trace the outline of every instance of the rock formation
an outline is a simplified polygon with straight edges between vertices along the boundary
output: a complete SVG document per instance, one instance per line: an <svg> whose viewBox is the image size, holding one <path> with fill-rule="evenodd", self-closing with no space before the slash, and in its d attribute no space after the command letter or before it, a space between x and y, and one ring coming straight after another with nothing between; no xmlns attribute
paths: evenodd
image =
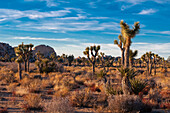
<svg viewBox="0 0 170 113"><path fill-rule="evenodd" d="M15 52L13 47L6 43L4 43L0 42L0 57L4 57L6 54L10 56L10 58L13 57L15 57Z"/></svg>
<svg viewBox="0 0 170 113"><path fill-rule="evenodd" d="M39 50L41 54L42 53L44 56L45 57L50 57L50 56L54 51L55 55L56 53L53 48L47 45L48 46L44 45L40 45L36 46L33 50L33 54L35 57L35 55Z"/></svg>

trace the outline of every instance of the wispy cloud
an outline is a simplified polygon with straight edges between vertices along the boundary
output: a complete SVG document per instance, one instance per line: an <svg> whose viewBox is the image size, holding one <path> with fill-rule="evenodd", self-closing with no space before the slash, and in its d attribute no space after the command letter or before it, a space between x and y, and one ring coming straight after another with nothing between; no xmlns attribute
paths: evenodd
<svg viewBox="0 0 170 113"><path fill-rule="evenodd" d="M142 3L150 1L161 4L166 3L170 2L168 1L170 0L116 0L116 2L121 2L128 3L123 5L122 4L121 9L122 11L126 9L130 8L138 4L142 4Z"/></svg>
<svg viewBox="0 0 170 113"><path fill-rule="evenodd" d="M157 10L151 9L146 9L148 10L143 10L137 14L144 15L149 15L157 12Z"/></svg>
<svg viewBox="0 0 170 113"><path fill-rule="evenodd" d="M89 21L87 20L85 21L81 20L83 21L71 20L67 20L63 21L57 20L53 19L55 20L45 21L46 20L41 21L38 23L31 22L17 25L15 27L18 29L20 29L28 31L45 31L59 33L65 33L69 31L73 32L80 31L94 31L111 30L115 30L119 31L120 30L120 26L119 23L114 22L100 23L99 21L93 20Z"/></svg>
<svg viewBox="0 0 170 113"><path fill-rule="evenodd" d="M59 2L57 2L54 0L24 0L30 2L31 1L35 1L46 2L46 5L49 7L55 7L59 5Z"/></svg>
<svg viewBox="0 0 170 113"><path fill-rule="evenodd" d="M118 2L124 2L134 4L139 4L144 2L151 1L158 3L165 3L169 1L170 0L115 0Z"/></svg>
<svg viewBox="0 0 170 113"><path fill-rule="evenodd" d="M144 30L142 31L146 34L159 34L170 35L170 31L162 31L150 30Z"/></svg>
<svg viewBox="0 0 170 113"><path fill-rule="evenodd" d="M25 37L15 37L11 38L14 39L27 40L41 40L54 41L60 41L73 42L78 42L78 40L77 39L69 38L62 38L58 39L54 38L40 38L27 36Z"/></svg>
<svg viewBox="0 0 170 113"><path fill-rule="evenodd" d="M34 10L29 10L23 11L11 9L0 9L0 15L1 21L7 20L20 19L18 18L28 17L30 19L44 18L47 17L61 17L67 15L69 13L71 13L71 11L67 9L63 10L53 11L46 12L42 12Z"/></svg>

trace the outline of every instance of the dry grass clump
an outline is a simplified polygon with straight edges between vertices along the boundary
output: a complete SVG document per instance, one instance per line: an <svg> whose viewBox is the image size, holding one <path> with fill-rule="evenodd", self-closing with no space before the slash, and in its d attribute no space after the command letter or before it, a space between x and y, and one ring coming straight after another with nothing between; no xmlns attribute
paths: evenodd
<svg viewBox="0 0 170 113"><path fill-rule="evenodd" d="M74 113L74 109L71 104L68 98L66 97L64 98L54 98L51 100L47 100L43 101L43 105L46 112L49 113Z"/></svg>
<svg viewBox="0 0 170 113"><path fill-rule="evenodd" d="M72 105L78 107L94 107L96 103L97 98L95 96L92 92L83 90L81 91L74 91L71 98Z"/></svg>
<svg viewBox="0 0 170 113"><path fill-rule="evenodd" d="M26 77L25 77L21 80L20 84L21 82L21 86L28 90L29 92L34 93L39 93L42 88L42 83L40 79L33 79Z"/></svg>
<svg viewBox="0 0 170 113"><path fill-rule="evenodd" d="M108 110L109 111L113 113L135 113L141 111L143 109L144 105L141 101L139 97L138 96L130 95L115 95L117 96L110 97L108 100L108 105L109 103Z"/></svg>
<svg viewBox="0 0 170 113"><path fill-rule="evenodd" d="M18 84L19 83L12 83L10 84L8 85L10 86L7 86L8 91L13 92L15 91Z"/></svg>
<svg viewBox="0 0 170 113"><path fill-rule="evenodd" d="M70 90L68 87L63 86L59 86L58 88L57 84L54 89L56 91L55 94L56 97L64 97L68 95Z"/></svg>
<svg viewBox="0 0 170 113"><path fill-rule="evenodd" d="M0 62L0 65L4 67L1 68L1 70L5 71L9 70L15 72L15 74L18 70L18 66L17 63L13 62Z"/></svg>
<svg viewBox="0 0 170 113"><path fill-rule="evenodd" d="M16 79L14 75L14 72L6 68L1 68L0 73L0 81L2 81L6 83L11 83L15 81L16 81Z"/></svg>
<svg viewBox="0 0 170 113"><path fill-rule="evenodd" d="M31 83L30 81L30 83L26 88L30 91L28 92L35 93L39 93L42 88L42 84L40 79L33 79Z"/></svg>
<svg viewBox="0 0 170 113"><path fill-rule="evenodd" d="M53 81L51 81L48 79L43 79L41 82L43 88L52 88L54 85Z"/></svg>
<svg viewBox="0 0 170 113"><path fill-rule="evenodd" d="M15 92L15 94L19 96L23 96L29 94L29 91L24 87L23 87L19 86L21 87L16 87Z"/></svg>
<svg viewBox="0 0 170 113"><path fill-rule="evenodd" d="M22 103L22 107L27 111L31 110L35 110L42 111L43 109L42 105L40 104L42 104L42 100L40 95L36 94L30 94L32 93L29 94L24 96L24 103Z"/></svg>

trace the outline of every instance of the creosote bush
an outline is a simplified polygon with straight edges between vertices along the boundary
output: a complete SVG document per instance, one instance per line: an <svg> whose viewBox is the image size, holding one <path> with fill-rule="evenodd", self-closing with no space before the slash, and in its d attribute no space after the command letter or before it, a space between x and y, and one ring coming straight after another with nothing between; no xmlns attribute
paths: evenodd
<svg viewBox="0 0 170 113"><path fill-rule="evenodd" d="M96 99L97 99L92 92L83 90L81 91L77 91L73 92L71 99L73 101L71 101L73 106L80 107L94 107L94 106L96 103Z"/></svg>
<svg viewBox="0 0 170 113"><path fill-rule="evenodd" d="M117 96L113 96L108 98L108 102L109 106L108 107L108 111L111 111L113 113L134 113L138 112L143 108L143 104L140 99L139 97L132 95L115 95Z"/></svg>
<svg viewBox="0 0 170 113"><path fill-rule="evenodd" d="M54 98L51 100L44 100L43 102L43 106L46 112L49 113L74 113L74 109L71 104L68 97L64 97L66 98Z"/></svg>
<svg viewBox="0 0 170 113"><path fill-rule="evenodd" d="M40 95L36 94L30 94L32 93L29 94L24 96L24 102L21 104L23 108L27 111L34 110L42 111L43 109L42 105L40 104L42 104L42 100Z"/></svg>

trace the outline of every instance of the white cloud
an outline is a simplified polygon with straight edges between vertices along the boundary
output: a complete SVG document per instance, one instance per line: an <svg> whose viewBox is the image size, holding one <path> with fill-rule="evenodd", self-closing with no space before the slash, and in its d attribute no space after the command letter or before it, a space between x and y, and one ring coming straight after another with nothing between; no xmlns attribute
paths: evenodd
<svg viewBox="0 0 170 113"><path fill-rule="evenodd" d="M170 35L170 31L161 31L149 30L144 30L143 31L145 34L148 33L146 34L150 33L155 34L159 34Z"/></svg>
<svg viewBox="0 0 170 113"><path fill-rule="evenodd" d="M118 2L124 2L134 4L139 4L144 2L151 1L158 3L165 3L170 1L168 0L115 0Z"/></svg>
<svg viewBox="0 0 170 113"><path fill-rule="evenodd" d="M77 31L94 31L111 30L115 30L120 31L120 28L119 23L112 22L106 23L101 23L98 21L87 21L89 20L85 21L69 20L63 20L65 21L59 20L53 20L47 21L43 20L43 21L38 22L40 23L36 23L30 22L31 23L20 24L16 26L18 30L19 29L33 31L46 31L58 33L61 32L59 33L64 33L70 31L74 32Z"/></svg>
<svg viewBox="0 0 170 113"><path fill-rule="evenodd" d="M27 17L31 19L43 18L48 17L61 17L67 15L69 13L70 13L72 12L66 9L64 10L52 11L46 12L42 12L34 10L29 10L23 11L11 9L0 9L0 15L1 21L8 20L18 19L20 18Z"/></svg>
<svg viewBox="0 0 170 113"><path fill-rule="evenodd" d="M73 42L78 42L78 40L71 38L63 38L59 39L53 38L43 38L31 37L27 36L25 37L14 37L11 39L15 39L28 40L41 40L54 41L60 41Z"/></svg>
<svg viewBox="0 0 170 113"><path fill-rule="evenodd" d="M84 51L86 47L94 45L99 45L101 46L101 50L100 51L105 53L106 55L119 56L121 55L120 49L119 49L116 44L115 46L113 43L108 44L98 43L81 43L78 45L72 45L74 44L70 45L71 44L65 46L69 46L65 48L72 47L72 48L68 49L71 51L66 51L66 54L73 54L77 57L78 56L85 56L83 55L83 51ZM147 43L139 42L137 43L133 43L131 47L132 50L138 50L138 54L137 58L141 57L141 56L147 52L151 51L158 54L162 57L168 58L167 57L169 56L170 52L169 47L170 49L170 43ZM65 53L63 50L62 53Z"/></svg>
<svg viewBox="0 0 170 113"><path fill-rule="evenodd" d="M148 10L143 10L137 14L144 15L149 15L157 12L157 10L151 9L146 9Z"/></svg>
<svg viewBox="0 0 170 113"><path fill-rule="evenodd" d="M59 3L58 3L53 0L24 0L30 2L31 1L35 1L46 2L46 5L49 7L55 7L59 5Z"/></svg>

